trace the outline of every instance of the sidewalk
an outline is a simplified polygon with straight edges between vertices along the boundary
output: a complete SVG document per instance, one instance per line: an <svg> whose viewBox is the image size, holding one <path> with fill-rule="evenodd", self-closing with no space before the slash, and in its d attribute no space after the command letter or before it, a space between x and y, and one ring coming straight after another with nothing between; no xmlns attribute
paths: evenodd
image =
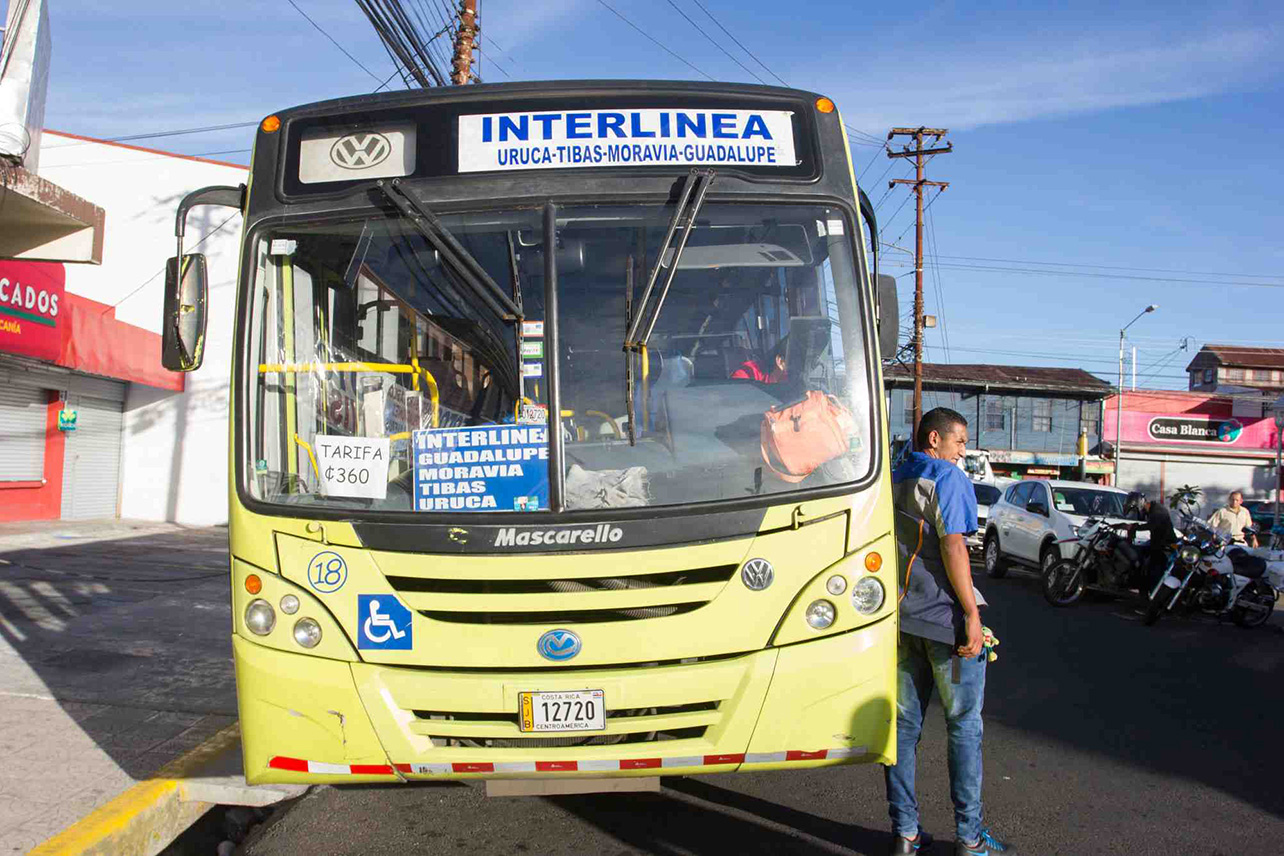
<svg viewBox="0 0 1284 856"><path fill-rule="evenodd" d="M0 854L25 853L226 730L236 722L236 700L231 660L226 529L114 521L0 524L0 754ZM240 748L234 730L217 740L223 755Z"/></svg>

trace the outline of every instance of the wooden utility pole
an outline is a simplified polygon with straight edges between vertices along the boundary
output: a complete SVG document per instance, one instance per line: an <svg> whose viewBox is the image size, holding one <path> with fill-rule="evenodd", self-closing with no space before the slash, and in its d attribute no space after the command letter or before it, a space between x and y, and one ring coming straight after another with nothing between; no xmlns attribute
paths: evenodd
<svg viewBox="0 0 1284 856"><path fill-rule="evenodd" d="M889 158L916 158L916 180L898 179L889 182L889 190L899 184L912 185L916 198L916 234L914 320L914 376L912 437L922 417L922 376L924 313L923 292L923 189L928 186L939 187L941 192L949 186L948 182L927 181L924 177L925 158L938 154L951 153L952 143L946 143L944 147L923 149L924 137L932 137L935 145L948 133L948 129L919 127L915 128L893 128L888 134L889 141L898 136L913 137L916 148L903 146L901 152L887 151Z"/></svg>
<svg viewBox="0 0 1284 856"><path fill-rule="evenodd" d="M459 25L456 31L452 67L452 82L455 86L468 84L472 79L473 50L479 29L476 19L477 15L476 0L461 0L459 8Z"/></svg>

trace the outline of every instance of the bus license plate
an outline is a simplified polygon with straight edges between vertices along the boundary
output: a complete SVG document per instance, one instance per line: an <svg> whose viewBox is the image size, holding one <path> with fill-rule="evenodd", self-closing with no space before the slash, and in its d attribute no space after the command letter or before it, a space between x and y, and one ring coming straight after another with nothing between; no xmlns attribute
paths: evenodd
<svg viewBox="0 0 1284 856"><path fill-rule="evenodd" d="M605 731L605 713L604 694L602 690L584 690L580 691L546 692L520 692L519 697L519 727L522 732L562 732Z"/></svg>

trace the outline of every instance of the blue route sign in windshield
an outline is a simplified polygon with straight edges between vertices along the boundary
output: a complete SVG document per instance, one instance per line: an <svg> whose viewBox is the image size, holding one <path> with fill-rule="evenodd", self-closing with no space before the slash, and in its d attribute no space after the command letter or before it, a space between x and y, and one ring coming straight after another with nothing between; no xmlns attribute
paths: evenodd
<svg viewBox="0 0 1284 856"><path fill-rule="evenodd" d="M414 431L414 508L418 511L536 511L548 509L548 431L546 426L514 426L426 429Z"/></svg>

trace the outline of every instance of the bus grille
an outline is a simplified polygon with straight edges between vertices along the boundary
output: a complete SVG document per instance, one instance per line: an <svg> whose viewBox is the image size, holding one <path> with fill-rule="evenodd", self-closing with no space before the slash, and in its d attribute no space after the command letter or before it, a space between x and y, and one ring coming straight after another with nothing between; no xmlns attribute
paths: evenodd
<svg viewBox="0 0 1284 856"><path fill-rule="evenodd" d="M692 612L712 601L736 572L736 564L666 572L566 579L533 580L517 579L487 580L388 576L389 583L405 601L426 617L439 621L463 624L528 624L617 622L672 616Z"/></svg>
<svg viewBox="0 0 1284 856"><path fill-rule="evenodd" d="M607 746L702 738L710 725L706 724L648 729L645 725L679 714L713 713L708 719L716 718L720 702L711 701L672 706L606 711L607 732L547 737L519 733L517 715L493 712L477 713L414 710L414 714L420 724L416 731L427 734L436 748L463 747L473 748L520 749ZM464 730L469 732L468 737L458 733Z"/></svg>

